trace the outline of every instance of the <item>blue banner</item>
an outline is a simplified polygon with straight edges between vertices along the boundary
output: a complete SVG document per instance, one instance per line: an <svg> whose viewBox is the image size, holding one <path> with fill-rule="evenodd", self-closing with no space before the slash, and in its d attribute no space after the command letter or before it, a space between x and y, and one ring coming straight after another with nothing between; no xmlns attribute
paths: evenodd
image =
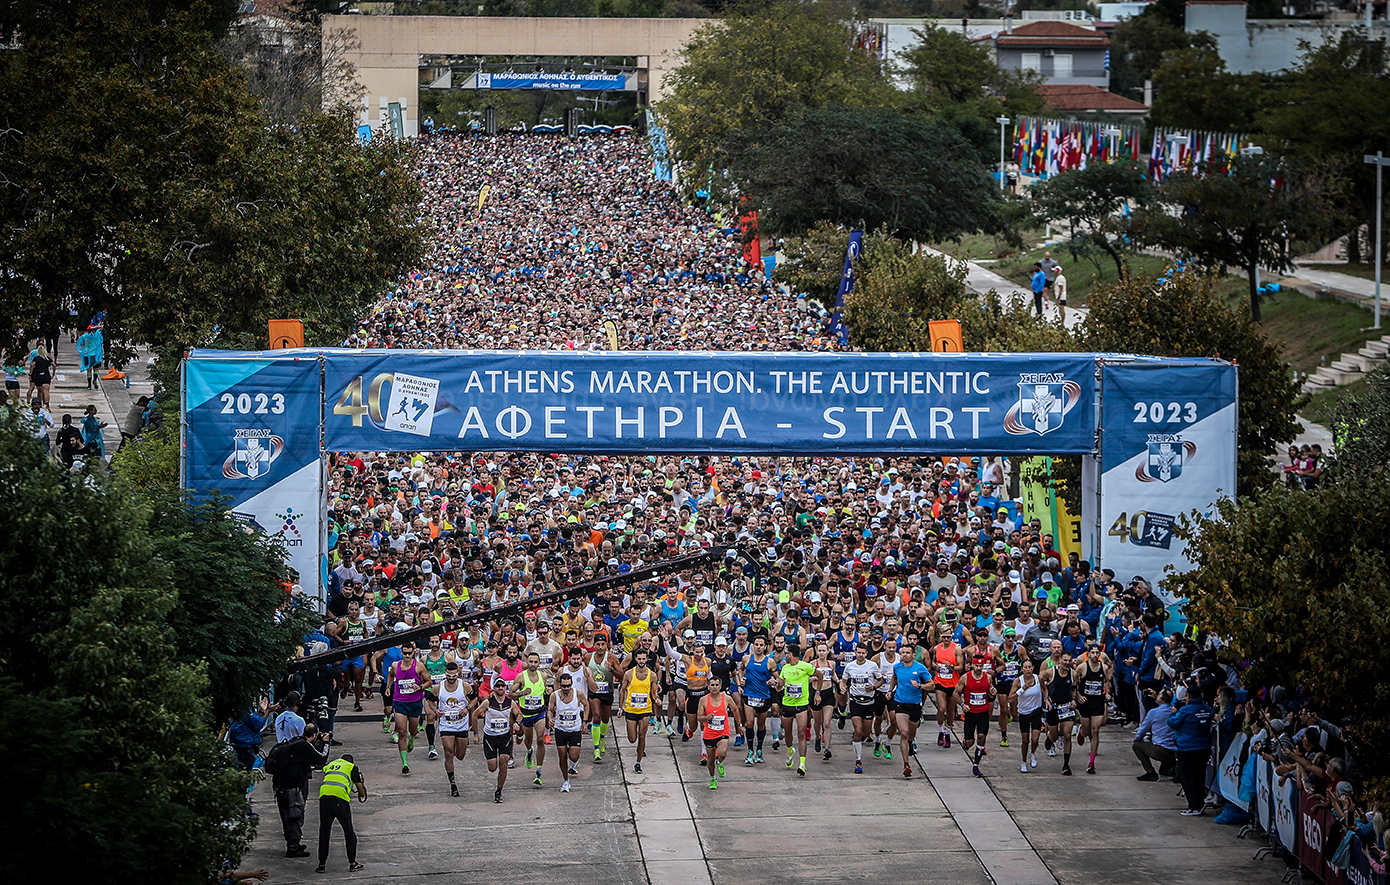
<svg viewBox="0 0 1390 885"><path fill-rule="evenodd" d="M627 78L622 74L531 73L522 74L477 73L475 89L535 89L568 91L575 90L624 90Z"/></svg>
<svg viewBox="0 0 1390 885"><path fill-rule="evenodd" d="M325 352L325 445L329 450L416 451L560 451L576 453L720 453L838 455L888 453L1090 453L1095 441L1094 360L1090 354L840 354L647 352L617 353L355 350Z"/></svg>
<svg viewBox="0 0 1390 885"><path fill-rule="evenodd" d="M843 322L843 307L846 296L853 290L854 278L854 263L859 260L861 253L863 232L856 230L850 233L843 270L840 279L829 329L831 333L835 335L843 342L847 342L847 331Z"/></svg>

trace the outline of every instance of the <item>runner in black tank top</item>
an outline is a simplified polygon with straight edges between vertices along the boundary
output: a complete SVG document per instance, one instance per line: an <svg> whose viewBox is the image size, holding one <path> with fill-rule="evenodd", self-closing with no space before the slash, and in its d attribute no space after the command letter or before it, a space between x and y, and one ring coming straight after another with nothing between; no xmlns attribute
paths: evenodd
<svg viewBox="0 0 1390 885"><path fill-rule="evenodd" d="M1091 743L1087 774L1094 774L1099 735L1100 731L1106 720L1106 697L1111 675L1110 661L1095 642L1088 642L1086 655L1075 668L1079 719L1078 746L1083 745L1089 736Z"/></svg>
<svg viewBox="0 0 1390 885"><path fill-rule="evenodd" d="M1045 667L1043 679L1047 686L1045 705L1048 712L1046 718L1049 738L1052 744L1048 751L1049 756L1056 756L1055 746L1060 736L1063 744L1063 761L1062 775L1071 775L1069 760L1071 752L1072 728L1077 717L1073 677L1074 670L1071 655L1064 652L1055 667Z"/></svg>

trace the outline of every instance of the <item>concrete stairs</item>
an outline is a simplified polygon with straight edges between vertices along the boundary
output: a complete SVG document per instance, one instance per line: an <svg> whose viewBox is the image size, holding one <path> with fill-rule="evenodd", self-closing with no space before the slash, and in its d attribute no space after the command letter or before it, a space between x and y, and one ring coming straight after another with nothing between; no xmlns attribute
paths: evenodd
<svg viewBox="0 0 1390 885"><path fill-rule="evenodd" d="M1390 333L1377 340L1370 340L1356 353L1344 353L1329 365L1318 368L1314 373L1306 378L1302 391L1305 394L1314 394L1349 383L1363 377L1390 359Z"/></svg>

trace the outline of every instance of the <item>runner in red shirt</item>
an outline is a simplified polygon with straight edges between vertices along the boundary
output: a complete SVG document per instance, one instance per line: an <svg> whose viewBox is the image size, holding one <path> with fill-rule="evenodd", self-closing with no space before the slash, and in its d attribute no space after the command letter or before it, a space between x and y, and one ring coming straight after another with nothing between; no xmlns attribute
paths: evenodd
<svg viewBox="0 0 1390 885"><path fill-rule="evenodd" d="M974 746L972 773L977 777L982 777L979 763L986 750L985 745L989 727L990 713L995 695L995 689L992 679L984 670L986 659L982 654L971 657L971 667L962 680L963 686L962 701L964 705L964 748L968 755ZM975 746L978 733L978 747Z"/></svg>

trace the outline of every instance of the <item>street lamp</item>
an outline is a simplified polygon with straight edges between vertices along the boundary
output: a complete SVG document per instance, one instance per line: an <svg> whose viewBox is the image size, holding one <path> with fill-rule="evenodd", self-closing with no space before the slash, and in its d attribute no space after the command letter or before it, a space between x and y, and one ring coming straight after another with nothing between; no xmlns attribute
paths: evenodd
<svg viewBox="0 0 1390 885"><path fill-rule="evenodd" d="M1263 155L1263 147L1256 145L1249 145L1239 150L1242 157L1255 157ZM1257 262L1254 269L1254 276L1255 290L1258 296L1260 284L1260 274Z"/></svg>
<svg viewBox="0 0 1390 885"><path fill-rule="evenodd" d="M1111 140L1110 161L1114 162L1118 149L1118 139L1123 135L1122 130L1116 127L1110 127L1102 130L1102 134Z"/></svg>
<svg viewBox="0 0 1390 885"><path fill-rule="evenodd" d="M1383 207L1382 170L1390 161L1384 156L1383 151L1377 151L1376 156L1364 155L1364 163L1376 165L1376 220L1375 231L1374 314L1373 329L1380 330L1382 258L1382 225Z"/></svg>
<svg viewBox="0 0 1390 885"><path fill-rule="evenodd" d="M999 180L1001 192L1005 189L1005 149L1006 127L1011 121L1009 117L1005 116L1001 116L996 118L995 122L1000 125L1000 147Z"/></svg>

